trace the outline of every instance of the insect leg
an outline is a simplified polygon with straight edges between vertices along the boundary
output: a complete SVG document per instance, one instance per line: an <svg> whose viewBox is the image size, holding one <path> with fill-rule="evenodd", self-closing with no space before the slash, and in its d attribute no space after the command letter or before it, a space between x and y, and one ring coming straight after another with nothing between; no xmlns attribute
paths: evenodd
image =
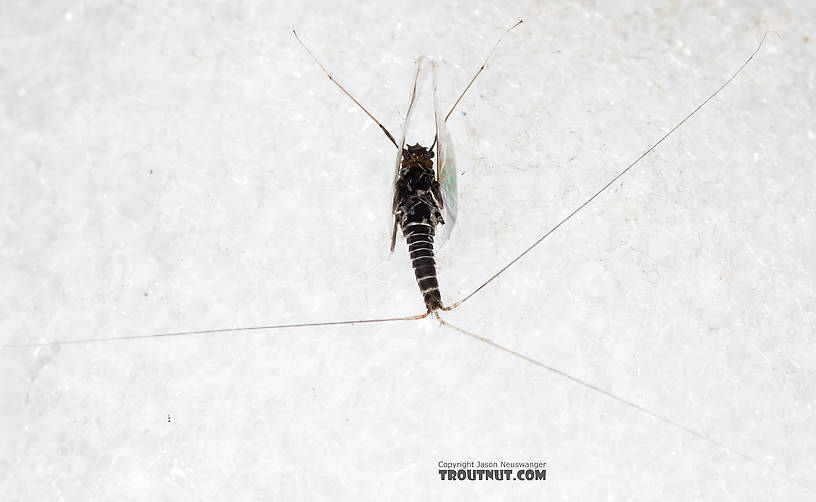
<svg viewBox="0 0 816 502"><path fill-rule="evenodd" d="M487 57L479 69L462 92L450 110L445 117L446 122L460 101L490 60L499 44L504 37L508 33L524 21L520 20L504 32L495 43Z"/></svg>
<svg viewBox="0 0 816 502"><path fill-rule="evenodd" d="M297 40L315 62L334 84L338 86L341 90L344 93L378 125L392 143L399 148L394 138L390 132L361 104L331 75L300 39L295 30L292 31Z"/></svg>

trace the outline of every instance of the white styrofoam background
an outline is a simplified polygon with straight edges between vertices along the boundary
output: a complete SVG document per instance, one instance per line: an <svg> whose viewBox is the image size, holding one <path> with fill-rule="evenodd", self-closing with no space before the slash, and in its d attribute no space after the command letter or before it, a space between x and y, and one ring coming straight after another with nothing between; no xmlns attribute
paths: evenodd
<svg viewBox="0 0 816 502"><path fill-rule="evenodd" d="M521 17L526 22L508 37L449 123L457 149L460 178L460 218L451 241L437 252L442 293L450 303L473 289L618 172L726 79L746 59L767 28L781 32L724 92L610 190L447 320L635 403L714 441L718 446L541 368L426 320L411 323L311 328L0 350L0 500L70 500L812 500L816 493L816 309L816 223L814 203L816 8L811 1L577 2L370 3L354 2L89 2L60 0L46 3L4 2L0 19L0 219L0 343L13 344L270 324L421 314L423 305L404 253L388 259L386 226L394 148L368 119L323 76L290 34L293 27L346 87L396 134L405 110L413 60L422 53L440 61L440 98L451 104L502 30ZM437 462L467 460L548 461L547 482L441 482Z"/></svg>

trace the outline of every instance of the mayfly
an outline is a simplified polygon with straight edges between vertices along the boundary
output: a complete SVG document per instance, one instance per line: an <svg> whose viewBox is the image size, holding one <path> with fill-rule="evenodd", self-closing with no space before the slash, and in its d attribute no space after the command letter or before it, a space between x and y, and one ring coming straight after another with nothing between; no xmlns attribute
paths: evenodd
<svg viewBox="0 0 816 502"><path fill-rule="evenodd" d="M293 31L294 36L329 79L375 122L397 150L393 185L391 235L391 249L395 249L397 229L401 230L406 240L415 276L426 308L425 312L417 315L364 319L201 330L131 336L99 338L12 345L6 347L25 347L82 343L118 340L303 327L329 326L418 320L434 315L441 324L585 386L671 425L741 456L749 458L716 441L677 422L653 412L614 394L488 339L457 327L442 319L440 312L453 310L481 291L615 183L694 115L732 81L757 54L767 37L767 32L754 51L728 79L653 144L586 200L480 285L459 300L445 305L437 280L433 245L438 225L443 227L442 238L448 235L457 218L456 170L451 139L446 127L447 120L490 60L505 35L523 22L519 21L504 32L494 44L487 57L446 114L441 113L436 94L436 65L423 57L417 60L408 109L399 141L331 75ZM429 80L433 105L433 124L435 132L431 145L427 147L417 144L405 146L419 101L418 97Z"/></svg>
<svg viewBox="0 0 816 502"><path fill-rule="evenodd" d="M392 214L394 218L391 233L390 252L394 251L399 227L406 241L417 282L427 310L424 314L410 318L417 319L425 317L432 313L441 321L438 310L452 310L456 305L444 307L437 278L434 253L434 241L437 225L444 224L443 241L449 237L457 218L457 191L455 159L451 139L446 127L446 122L469 89L490 60L504 36L524 21L520 20L504 32L495 43L484 62L446 114L442 115L437 97L437 64L423 57L417 59L408 108L399 142L395 141L393 135L332 76L306 46L293 29L294 36L325 74L375 122L387 137L398 149L392 189ZM417 101L430 77L435 135L429 148L417 143L406 147L406 139L418 106Z"/></svg>

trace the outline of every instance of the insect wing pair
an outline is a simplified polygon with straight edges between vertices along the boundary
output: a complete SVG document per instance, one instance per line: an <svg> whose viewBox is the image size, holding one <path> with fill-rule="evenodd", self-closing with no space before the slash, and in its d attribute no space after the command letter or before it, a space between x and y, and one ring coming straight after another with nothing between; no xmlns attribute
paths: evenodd
<svg viewBox="0 0 816 502"><path fill-rule="evenodd" d="M433 104L435 135L431 149L435 148L436 170L436 179L441 189L444 226L438 236L437 243L442 244L448 240L456 221L457 215L457 183L454 151L451 139L446 127L446 118L441 112L437 95L437 63L423 56L416 60L414 77L411 87L411 94L408 108L400 137L391 192L393 227L392 225L390 250L394 252L398 223L393 217L397 208L396 186L403 159L403 152L405 148L408 131L413 124L412 119L421 96L427 92L427 88L430 79L431 92Z"/></svg>

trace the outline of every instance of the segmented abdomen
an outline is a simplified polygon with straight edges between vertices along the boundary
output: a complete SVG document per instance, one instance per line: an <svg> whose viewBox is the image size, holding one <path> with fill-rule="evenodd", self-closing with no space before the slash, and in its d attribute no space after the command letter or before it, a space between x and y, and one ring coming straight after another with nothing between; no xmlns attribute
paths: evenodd
<svg viewBox="0 0 816 502"><path fill-rule="evenodd" d="M402 226L403 234L406 238L411 259L418 285L423 296L425 303L429 310L434 310L442 307L441 296L436 275L433 241L434 237L434 227L428 223L407 223Z"/></svg>

